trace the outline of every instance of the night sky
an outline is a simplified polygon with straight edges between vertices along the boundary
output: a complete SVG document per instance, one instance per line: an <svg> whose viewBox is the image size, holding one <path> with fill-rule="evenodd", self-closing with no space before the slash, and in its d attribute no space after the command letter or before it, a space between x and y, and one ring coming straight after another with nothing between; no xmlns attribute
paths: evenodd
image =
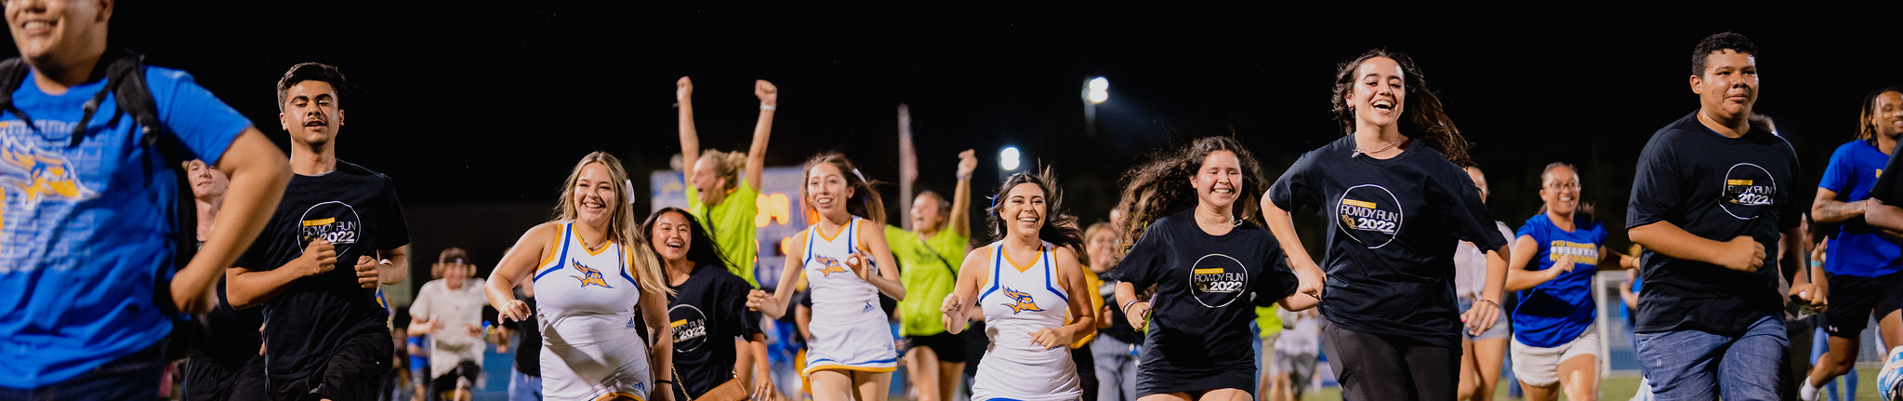
<svg viewBox="0 0 1903 401"><path fill-rule="evenodd" d="M1840 19L1767 24L1768 18L1733 15L1767 10L1686 12L1684 18L1644 20L1546 11L1509 18L1499 10L1437 18L1403 10L1297 11L1266 7L1159 8L1020 6L709 9L591 1L418 3L414 2L129 2L119 5L113 24L114 44L146 52L152 64L183 69L288 147L275 119L273 84L291 64L310 60L337 64L350 78L339 157L394 176L408 208L420 210L502 204L553 205L560 182L577 159L591 150L607 150L625 159L639 187L678 150L673 84L682 75L692 75L703 148L745 149L757 111L751 80L771 79L782 92L768 162L793 166L819 150L844 150L874 179L897 179L897 105L910 104L921 162L920 188L950 190L956 152L975 147L982 160L975 187L985 195L998 183L996 156L1001 146L1016 145L1031 159L1055 167L1065 184L1070 208L1088 222L1105 219L1123 171L1144 153L1208 135L1234 135L1255 151L1272 179L1298 156L1342 134L1327 111L1334 65L1374 46L1412 54L1491 177L1495 218L1516 226L1537 210L1538 168L1555 160L1577 164L1584 175L1584 198L1598 203L1615 247L1624 247L1624 206L1638 152L1652 132L1698 107L1688 85L1691 46L1707 35L1732 29L1758 42L1763 85L1757 112L1774 117L1806 165L1793 199L1808 202L1831 150L1854 137L1860 97L1875 87L1903 84L1891 26ZM1095 136L1086 136L1080 92L1086 79L1101 75L1111 80L1110 101L1100 106Z"/></svg>

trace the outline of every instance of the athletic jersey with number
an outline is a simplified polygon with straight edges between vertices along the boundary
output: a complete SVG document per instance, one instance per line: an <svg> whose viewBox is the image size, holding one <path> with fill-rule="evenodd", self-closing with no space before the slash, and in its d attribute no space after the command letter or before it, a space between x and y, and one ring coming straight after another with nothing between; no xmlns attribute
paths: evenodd
<svg viewBox="0 0 1903 401"><path fill-rule="evenodd" d="M552 258L542 261L532 276L537 296L536 315L543 339L541 365L544 395L551 399L596 399L611 395L626 395L645 400L652 386L647 348L638 332L634 313L640 298L640 288L629 270L631 257L619 242L606 244L597 249L588 249L573 228L573 221L560 224L561 235Z"/></svg>
<svg viewBox="0 0 1903 401"><path fill-rule="evenodd" d="M1069 294L1065 292L1055 267L1052 243L1043 243L1036 259L1020 264L1004 253L1001 241L988 247L992 257L986 285L980 293L978 304L985 315L985 334L992 341L974 378L972 388L974 401L996 400L1074 400L1081 395L1076 368L1066 347L1047 348L1030 343L1035 334L1042 329L1056 329L1065 325Z"/></svg>
<svg viewBox="0 0 1903 401"><path fill-rule="evenodd" d="M862 251L858 230L863 220L854 216L851 221L837 232L828 235L815 224L807 229L803 267L813 302L810 328L811 338L804 375L822 369L841 369L876 372L896 371L897 353L887 316L879 304L879 292L873 285L860 277L847 264L848 259ZM865 255L866 269L876 269L875 258Z"/></svg>

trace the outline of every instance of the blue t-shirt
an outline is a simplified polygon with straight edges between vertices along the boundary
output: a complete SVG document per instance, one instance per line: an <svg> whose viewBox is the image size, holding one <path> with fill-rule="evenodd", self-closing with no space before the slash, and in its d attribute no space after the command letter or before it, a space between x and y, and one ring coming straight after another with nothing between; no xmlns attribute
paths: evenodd
<svg viewBox="0 0 1903 401"><path fill-rule="evenodd" d="M1542 213L1527 220L1515 237L1531 237L1538 246L1534 261L1538 263L1537 271L1549 269L1560 259L1572 255L1574 266L1572 270L1530 289L1518 291L1519 301L1510 319L1515 339L1524 344L1536 347L1554 347L1570 342L1577 337L1593 322L1596 311L1591 292L1592 280L1601 257L1601 249L1608 233L1599 222L1575 217L1574 231L1569 232L1556 227L1547 215Z"/></svg>
<svg viewBox="0 0 1903 401"><path fill-rule="evenodd" d="M1858 219L1841 223L1837 229L1829 231L1836 235L1827 250L1826 270L1832 274L1865 277L1876 277L1903 271L1903 250L1898 241ZM1883 167L1890 157L1867 141L1854 140L1837 148L1830 159L1818 188L1837 192L1836 201L1853 202L1869 198L1869 192L1883 172Z"/></svg>
<svg viewBox="0 0 1903 401"><path fill-rule="evenodd" d="M153 346L170 332L171 324L155 301L155 283L172 275L177 187L172 168L155 148L142 144L133 118L120 112L116 98L109 94L90 121L78 146L72 146L73 127L81 118L84 104L104 87L102 80L81 84L58 96L44 93L29 75L11 97L28 119L9 111L0 116L0 256L0 361L0 387L33 388L70 379L121 356ZM145 80L157 106L160 123L199 158L213 164L251 122L208 92L182 71L148 66Z"/></svg>

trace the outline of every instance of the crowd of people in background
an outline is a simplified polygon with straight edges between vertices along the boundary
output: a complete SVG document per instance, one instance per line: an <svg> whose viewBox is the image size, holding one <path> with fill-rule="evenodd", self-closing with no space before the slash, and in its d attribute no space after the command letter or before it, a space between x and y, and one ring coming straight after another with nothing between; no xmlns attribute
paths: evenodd
<svg viewBox="0 0 1903 401"><path fill-rule="evenodd" d="M409 282L412 237L393 178L338 157L349 87L341 69L322 63L294 64L276 82L280 128L291 141L288 158L263 132L180 71L143 65L140 56L105 46L112 1L6 2L6 18L22 58L0 65L0 181L27 183L25 193L8 186L0 228L0 330L0 399L138 399L175 393L194 400L471 400L488 375L506 375L511 400L885 400L901 368L905 398L920 400L1296 400L1312 389L1323 354L1345 400L1494 399L1504 367L1527 400L1598 399L1606 359L1594 291L1600 270L1625 270L1620 292L1645 381L1637 399L1816 400L1828 383L1852 370L1867 320L1875 319L1881 347L1903 346L1903 184L1886 175L1903 132L1903 88L1879 87L1862 100L1861 131L1832 154L1812 201L1802 200L1798 154L1754 108L1759 82L1756 44L1738 33L1712 34L1692 48L1689 85L1700 107L1658 130L1641 152L1623 225L1634 249L1624 254L1584 198L1580 168L1559 161L1520 175L1538 175L1538 194L1492 193L1463 136L1412 57L1371 50L1338 65L1329 102L1342 134L1287 166L1264 165L1249 149L1267 141L1207 136L1133 160L1117 191L1111 215L1079 219L1063 207L1058 165L1011 174L996 189L973 194L974 151L942 153L956 168L951 192L920 191L905 208L908 222L890 219L877 176L840 152L815 153L802 166L798 203L811 225L790 237L778 278L762 285L755 216L780 88L757 80L759 116L747 151L702 149L687 76L676 81L685 207L635 212L625 164L605 151L584 155L563 181L552 219L532 227L487 270L461 248L442 249L412 302L393 306L379 286ZM1513 225L1495 218L1485 201L1498 196L1539 197L1541 209ZM1903 353L1889 350L1878 388L1894 400ZM507 368L483 363L493 353L514 354ZM1294 213L1316 213L1321 222L1299 224Z"/></svg>

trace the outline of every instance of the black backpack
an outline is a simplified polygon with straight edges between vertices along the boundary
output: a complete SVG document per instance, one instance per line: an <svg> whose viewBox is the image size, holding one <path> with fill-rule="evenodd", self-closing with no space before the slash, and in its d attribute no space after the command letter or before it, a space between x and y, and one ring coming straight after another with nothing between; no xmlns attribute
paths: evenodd
<svg viewBox="0 0 1903 401"><path fill-rule="evenodd" d="M175 272L185 266L197 252L195 202L183 163L197 158L176 135L170 135L159 122L156 103L146 85L143 55L127 50L118 50L105 53L95 66L94 76L104 76L106 86L84 105L84 114L72 133L70 146L77 146L85 135L85 130L108 94L114 94L118 109L107 121L129 116L140 128L141 134L136 138L144 146L155 147L158 152L146 152L151 157L163 157L162 165L172 172L177 184L177 198L170 211L174 214L173 241L175 251L171 269ZM169 284L160 274L154 287L155 305L173 318L174 329L167 339L166 358L170 360L181 359L210 332L202 313L189 319L178 313L170 295ZM26 121L29 128L38 129L30 117L15 107L11 95L24 83L30 69L23 59L17 57L0 61L0 111L10 112Z"/></svg>

